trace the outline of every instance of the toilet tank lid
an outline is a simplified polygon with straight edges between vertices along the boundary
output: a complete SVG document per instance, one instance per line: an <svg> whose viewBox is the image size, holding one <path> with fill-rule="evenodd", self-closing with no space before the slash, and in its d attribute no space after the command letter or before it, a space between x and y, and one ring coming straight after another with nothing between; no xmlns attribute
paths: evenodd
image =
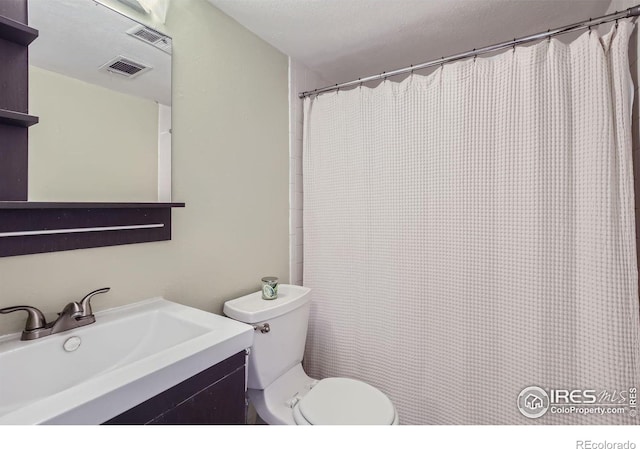
<svg viewBox="0 0 640 449"><path fill-rule="evenodd" d="M256 292L225 302L223 311L225 315L233 319L246 323L253 324L257 323L280 316L305 304L310 300L310 288L299 286L284 284L278 285L278 298L273 300L263 300L261 291Z"/></svg>

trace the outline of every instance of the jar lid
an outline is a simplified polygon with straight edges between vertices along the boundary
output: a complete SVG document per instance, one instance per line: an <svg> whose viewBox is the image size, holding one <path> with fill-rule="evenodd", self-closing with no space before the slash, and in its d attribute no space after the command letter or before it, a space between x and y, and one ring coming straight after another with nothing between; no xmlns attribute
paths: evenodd
<svg viewBox="0 0 640 449"><path fill-rule="evenodd" d="M278 277L268 276L269 277L264 277L262 278L262 282L276 282L278 281Z"/></svg>

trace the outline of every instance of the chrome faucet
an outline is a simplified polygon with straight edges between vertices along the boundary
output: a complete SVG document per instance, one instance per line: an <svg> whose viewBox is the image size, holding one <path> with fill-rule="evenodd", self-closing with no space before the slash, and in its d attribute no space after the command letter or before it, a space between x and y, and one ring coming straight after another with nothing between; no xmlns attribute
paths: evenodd
<svg viewBox="0 0 640 449"><path fill-rule="evenodd" d="M18 311L26 311L28 315L24 330L22 333L21 340L32 340L90 324L95 323L95 317L92 311L90 299L95 295L108 292L111 288L102 288L91 292L78 302L71 302L66 305L55 321L47 324L44 315L39 309L29 306L17 306L0 309L0 314L6 314Z"/></svg>

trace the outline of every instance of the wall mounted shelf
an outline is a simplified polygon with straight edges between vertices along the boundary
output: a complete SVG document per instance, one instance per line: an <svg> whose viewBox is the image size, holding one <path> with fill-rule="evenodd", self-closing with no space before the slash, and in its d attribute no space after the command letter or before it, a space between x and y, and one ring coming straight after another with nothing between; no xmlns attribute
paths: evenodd
<svg viewBox="0 0 640 449"><path fill-rule="evenodd" d="M29 44L38 37L38 31L28 26L28 0L12 0L10 1L1 1L0 14L0 200L9 201L26 200L28 196L28 127L38 122L38 118L28 114L28 90Z"/></svg>
<svg viewBox="0 0 640 449"><path fill-rule="evenodd" d="M27 128L38 123L39 119L38 117L18 112L0 109L0 124L3 124Z"/></svg>
<svg viewBox="0 0 640 449"><path fill-rule="evenodd" d="M3 16L0 16L0 38L23 46L27 46L38 37L39 31L24 24Z"/></svg>
<svg viewBox="0 0 640 449"><path fill-rule="evenodd" d="M46 202L6 201L0 203L0 257L110 246L171 240L171 208L176 207L184 207L184 203L90 203L86 202L74 203Z"/></svg>
<svg viewBox="0 0 640 449"><path fill-rule="evenodd" d="M127 202L123 203L111 202L45 202L23 201L0 201L0 209L156 209L180 207L185 207L185 203L172 203L150 202L145 203Z"/></svg>

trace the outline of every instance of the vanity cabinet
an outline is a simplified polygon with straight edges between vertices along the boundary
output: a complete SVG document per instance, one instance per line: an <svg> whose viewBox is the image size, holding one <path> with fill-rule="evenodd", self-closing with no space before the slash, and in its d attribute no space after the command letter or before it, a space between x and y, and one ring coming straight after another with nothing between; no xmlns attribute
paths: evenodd
<svg viewBox="0 0 640 449"><path fill-rule="evenodd" d="M111 419L104 423L118 425L139 424L246 424L246 352L242 351L134 407Z"/></svg>

